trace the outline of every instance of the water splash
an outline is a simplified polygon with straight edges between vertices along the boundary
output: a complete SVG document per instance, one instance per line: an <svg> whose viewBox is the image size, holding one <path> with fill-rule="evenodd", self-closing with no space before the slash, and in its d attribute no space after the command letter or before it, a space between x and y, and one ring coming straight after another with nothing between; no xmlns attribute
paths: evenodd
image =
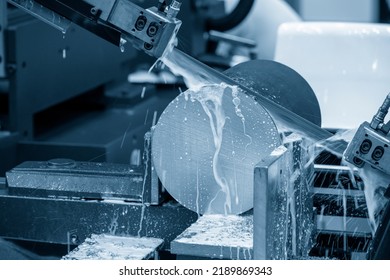
<svg viewBox="0 0 390 280"><path fill-rule="evenodd" d="M343 248L344 252L347 252L347 240L348 242L346 231L347 233L347 203L346 192L343 192L342 198L343 202L343 232L344 230L343 239Z"/></svg>
<svg viewBox="0 0 390 280"><path fill-rule="evenodd" d="M206 85L213 86L211 85L221 84L221 81L212 75L209 75L208 70L198 65L192 65L185 64L189 61L181 61L173 52L164 57L160 60L166 65L176 74L183 76L187 85L191 90L190 92L186 92L186 98L197 99L193 97L193 92L202 91L202 87ZM217 149L212 161L218 163L218 155L220 151L218 150L219 138L222 137L222 130L217 128L218 123L223 127L226 121L226 117L222 114L216 115L215 110L221 102L216 101L212 99L213 100L196 100L201 102L202 107L209 119L214 139L214 144ZM343 131L330 138L320 142L317 142L317 145L341 158L342 156L342 149L338 148L339 142L341 146L345 146L346 140L350 139L345 133L352 135L354 135L354 131ZM226 181L223 180L223 174L219 174L217 169L213 165L213 171L216 176L217 183L221 187L221 191L226 193L230 190ZM375 197L382 191L368 187L365 191L366 196ZM241 117L240 115L241 111L239 107L241 101L233 96L232 101L235 107L237 117ZM347 216L345 193L343 198L344 214L344 223L346 228L346 214ZM288 132L295 131L306 137L307 135L301 131L288 127ZM228 210L232 203L231 199L226 201L225 206L225 211ZM346 237L344 237L344 249L347 245ZM354 181L353 171L351 171L351 180ZM242 121L245 131L245 117ZM293 217L294 209L290 209L291 214ZM313 161L317 155L317 154L313 157ZM322 213L325 208L321 209ZM371 214L371 216L375 216L375 214ZM280 125L278 122L278 129ZM252 139L248 138L251 142ZM218 96L218 94L213 94ZM321 149L316 150L320 151Z"/></svg>
<svg viewBox="0 0 390 280"><path fill-rule="evenodd" d="M203 215L193 224L175 239L175 242L189 244L194 246L199 245L205 248L215 247L214 256L217 258L224 259L252 259L253 253L253 216L249 215L240 216L236 215Z"/></svg>
<svg viewBox="0 0 390 280"><path fill-rule="evenodd" d="M144 122L144 126L145 124L146 126L147 122L149 115L149 107L146 111Z"/></svg>
<svg viewBox="0 0 390 280"><path fill-rule="evenodd" d="M296 170L295 172L290 175L290 181L288 185L287 192L287 215L290 215L291 221L291 230L292 252L293 256L297 256L297 239L298 235L297 214L296 208L295 193L295 183L298 179L299 174L299 170Z"/></svg>
<svg viewBox="0 0 390 280"><path fill-rule="evenodd" d="M206 85L211 85L220 84L221 80L217 78L210 74L208 70L203 67L203 65L194 64L194 63L189 64L191 61L184 59L180 52L175 49L164 54L164 56L159 59L158 62L161 62L171 70L174 74L178 76L182 76L188 88L194 91L199 90Z"/></svg>
<svg viewBox="0 0 390 280"><path fill-rule="evenodd" d="M199 177L199 162L197 159L196 179L196 212L198 215L198 219L200 216L200 211L199 204L200 194Z"/></svg>
<svg viewBox="0 0 390 280"><path fill-rule="evenodd" d="M196 101L200 103L204 111L208 117L213 137L214 142L215 150L212 161L212 166L214 177L221 190L225 195L226 198L224 208L226 214L231 212L231 204L232 204L229 185L226 180L219 167L219 156L221 149L223 137L223 130L225 125L226 119L224 111L222 107L222 99L225 92L226 86L225 86L218 90L218 87L215 87L216 90L212 91L206 90L192 91L188 91L192 102ZM212 205L218 194L217 194L213 200L211 200L210 205Z"/></svg>
<svg viewBox="0 0 390 280"><path fill-rule="evenodd" d="M145 169L144 171L144 175L142 189L142 205L140 218L139 227L137 234L138 237L141 237L141 233L143 228L143 223L145 214L146 206L147 206L145 202L146 186L147 179L149 175L148 169L149 169L150 160L150 156L151 136L151 132L147 132L145 135L144 144L144 152L143 157Z"/></svg>
<svg viewBox="0 0 390 280"><path fill-rule="evenodd" d="M112 219L110 224L108 230L111 235L115 235L116 232L118 228L118 220L119 216L118 212L115 212Z"/></svg>
<svg viewBox="0 0 390 280"><path fill-rule="evenodd" d="M141 99L143 99L145 95L146 90L146 86L145 85L142 89L141 94Z"/></svg>
<svg viewBox="0 0 390 280"><path fill-rule="evenodd" d="M233 86L229 89L231 89L231 94L233 98L232 101L235 107L235 112L236 114L241 120L243 128L243 132L244 134L249 140L245 147L245 156L247 151L248 146L252 144L253 141L251 136L246 132L246 121L244 116L240 107L241 101L238 94L238 90L239 90L237 86ZM245 160L245 157L244 159L241 160Z"/></svg>
<svg viewBox="0 0 390 280"><path fill-rule="evenodd" d="M210 182L217 186L215 193L212 185L213 191L210 197L206 197L208 206L202 207L202 213L216 213L213 209L213 202L215 207L219 204L217 213L227 213L240 212L239 208L247 205L248 194L243 195L241 200L239 190L242 184L239 180L247 170L240 169L236 170L236 166L253 165L258 162L254 155L258 156L266 150L274 148L275 144L271 143L260 152L253 152L254 140L258 146L259 139L252 139L251 135L259 134L258 130L251 130L262 125L252 120L247 121L244 116L245 112L252 113L254 107L263 112L261 107L257 102L238 86L222 82L218 75L210 74L210 69L201 64L193 63L191 59L186 59L178 50L174 49L159 60L176 75L183 77L189 90L185 91L183 95L186 102L182 102L184 108L189 107L186 101L199 102L200 106L196 105L196 111L200 107L202 112L198 116L205 114L205 118L199 120L199 122L207 121L211 130L211 153L210 158L212 170L210 171L213 178ZM234 133L232 138L232 146L228 155L224 154L225 146L221 148L223 137L224 145L230 135L223 136L234 125L233 130L239 129L240 138ZM264 132L266 141L269 136L275 134L274 142L279 142L276 130L273 123L270 119L263 127L269 127L269 131ZM227 171L224 161L228 157L234 162L227 165L232 168ZM269 115L265 111L263 115L259 113L259 118L264 118L268 120ZM195 195L193 200L189 200L192 206L195 202ZM242 108L243 104L248 104L249 107ZM236 153L235 149L239 149L239 153ZM207 187L203 182L202 187ZM251 164L242 164L248 162Z"/></svg>
<svg viewBox="0 0 390 280"><path fill-rule="evenodd" d="M65 46L62 50L62 58L65 59L66 59L67 55L67 49ZM61 30L62 32L62 38L64 42L66 38L66 29Z"/></svg>
<svg viewBox="0 0 390 280"><path fill-rule="evenodd" d="M365 166L358 171L364 183L364 189L367 207L369 217L372 228L372 233L374 234L379 224L381 217L381 213L385 206L388 200L385 198L384 194L389 184L390 180L390 176L386 175L382 172L378 170L373 168L366 163Z"/></svg>
<svg viewBox="0 0 390 280"><path fill-rule="evenodd" d="M125 51L125 46L127 42L127 40L121 37L120 40L119 47L121 52L124 53Z"/></svg>
<svg viewBox="0 0 390 280"><path fill-rule="evenodd" d="M344 252L347 252L349 244L348 243L348 235L346 235L348 219L348 212L353 209L347 209L348 206L347 199L348 192L351 188L364 191L365 204L370 225L371 225L371 234L374 236L381 218L381 214L388 200L384 196L385 191L390 181L390 176L386 175L382 172L372 167L366 163L362 168L358 168L342 159L340 164L349 168L348 172L350 181L348 186L343 186L341 173L338 173L336 177L336 181L339 182L338 187L344 190L340 199L341 204L343 211L343 229L344 233L341 237L343 240L342 244ZM334 136L320 143L319 146L326 150L326 145L342 140L350 143L356 133L356 129L350 130L338 131ZM354 196L354 205L356 209L362 208L361 207ZM362 180L362 184L357 181L356 178L360 178ZM338 153L337 156L341 157Z"/></svg>
<svg viewBox="0 0 390 280"><path fill-rule="evenodd" d="M158 112L156 111L154 111L153 114L152 123L152 127L154 127L156 125L157 121Z"/></svg>
<svg viewBox="0 0 390 280"><path fill-rule="evenodd" d="M16 6L21 8L33 16L36 17L50 25L63 32L66 31L71 23L70 21L49 9L40 4L38 4L34 1L30 0L10 0L9 2Z"/></svg>

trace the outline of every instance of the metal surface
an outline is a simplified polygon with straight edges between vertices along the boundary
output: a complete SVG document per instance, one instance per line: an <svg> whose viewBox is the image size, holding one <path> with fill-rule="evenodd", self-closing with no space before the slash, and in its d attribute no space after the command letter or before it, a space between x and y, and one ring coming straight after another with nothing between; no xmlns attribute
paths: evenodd
<svg viewBox="0 0 390 280"><path fill-rule="evenodd" d="M280 144L280 138L272 119L263 107L243 92L225 86L216 85L204 87L195 93L200 101L191 101L188 92L181 94L169 104L162 114L153 132L152 151L153 161L158 175L163 185L176 200L186 207L197 213L220 214L236 214L245 212L253 207L253 168L258 161L269 154L276 147ZM207 106L213 110L208 113ZM241 110L239 115L237 109Z"/></svg>
<svg viewBox="0 0 390 280"><path fill-rule="evenodd" d="M360 168L364 166L367 163L387 175L390 175L390 156L388 151L390 144L390 139L388 134L390 129L390 121L385 124L385 118L388 112L390 105L390 93L385 99L378 111L374 116L371 123L365 122L362 123L347 148L344 155L345 160L354 165Z"/></svg>
<svg viewBox="0 0 390 280"><path fill-rule="evenodd" d="M317 228L318 232L323 233L336 233L340 235L344 235L345 234L356 237L357 236L367 236L367 237L371 236L372 232L371 226L368 218L351 217L335 216L323 216L319 215L317 218Z"/></svg>
<svg viewBox="0 0 390 280"><path fill-rule="evenodd" d="M158 185L153 186L151 183L151 171L147 170L148 166L133 166L121 164L85 162L78 162L67 159L56 159L45 162L26 162L17 166L6 174L10 195L31 197L77 199L119 199L136 202L143 202L153 204L160 204L161 195L152 198L152 187L158 188Z"/></svg>
<svg viewBox="0 0 390 280"><path fill-rule="evenodd" d="M107 22L125 33L122 37L128 40L137 48L143 50L147 53L156 57L161 57L166 50L172 47L171 45L181 25L181 21L164 13L158 11L156 7L153 7L145 10L129 1L117 0ZM141 28L137 28L140 17L146 17L146 24ZM172 10L171 6L168 11Z"/></svg>
<svg viewBox="0 0 390 280"><path fill-rule="evenodd" d="M79 245L92 234L107 234L121 236L134 236L160 238L165 240L164 249L169 248L169 243L193 223L198 218L196 214L178 204L166 203L159 206L148 206L138 203L129 203L111 200L97 201L87 201L60 199L26 197L12 196L8 194L7 190L0 190L0 221L0 236L5 238L71 245Z"/></svg>
<svg viewBox="0 0 390 280"><path fill-rule="evenodd" d="M296 72L292 69L282 64L273 61L261 60L253 60L236 65L223 73L239 84L251 89L255 93L252 97L257 98L261 97L266 98L301 117L320 127L321 125L321 113L318 101L315 94L309 84ZM273 112L268 110L271 116L274 116Z"/></svg>
<svg viewBox="0 0 390 280"><path fill-rule="evenodd" d="M296 113L289 110L269 99L261 94L262 91L255 88L251 89L246 86L241 84L222 73L205 65L193 58L177 49L174 48L172 52L162 59L165 64L175 73L183 76L187 79L191 86L195 86L201 84L216 84L225 83L229 85L236 85L247 94L254 97L256 101L268 111L272 118L279 127L283 127L300 134L314 141L323 141L331 137L333 134L323 129L317 125L303 118ZM325 148L327 149L336 155L341 157L347 146L345 140L333 143L327 143ZM295 76L301 79L300 75L295 72ZM188 80L189 77L195 77L195 80ZM290 96L293 100L296 96ZM302 108L303 111L308 109L306 108ZM196 72L196 76L192 74ZM291 80L295 80L293 77ZM289 86L284 87L288 88Z"/></svg>
<svg viewBox="0 0 390 280"><path fill-rule="evenodd" d="M5 48L5 32L7 24L7 5L6 1L1 1L0 4L0 78L5 78L6 76L5 66L6 62L5 63L6 59L5 53L6 55Z"/></svg>
<svg viewBox="0 0 390 280"><path fill-rule="evenodd" d="M34 16L48 24L54 27L63 33L66 33L71 23L71 22L62 16L55 13L49 9L39 4L34 1L26 0L6 0L10 3Z"/></svg>
<svg viewBox="0 0 390 280"><path fill-rule="evenodd" d="M12 131L17 131L27 139L32 139L34 135L34 115L39 112L86 92L118 79L129 72L131 58L135 59L136 51L130 50L122 54L117 48L76 26L71 27L65 36L60 32L19 10L9 13L9 19L7 33L7 50L8 76L10 81L9 98L9 123L6 128ZM66 58L62 55L65 49Z"/></svg>
<svg viewBox="0 0 390 280"><path fill-rule="evenodd" d="M281 146L276 149L267 157L263 159L256 165L254 173L254 239L254 259L280 259L307 258L313 242L315 226L314 222L313 203L312 199L310 178L313 171L312 166L308 165L309 156L301 139L292 134L286 145Z"/></svg>
<svg viewBox="0 0 390 280"><path fill-rule="evenodd" d="M316 243L311 252L312 255L340 259L355 259L360 256L366 259L365 255L372 239L373 231L372 225L368 213L368 204L365 193L368 187L362 177L358 169L347 166L333 165L324 165L316 163L315 170L313 196L313 200L316 216L316 224L317 228Z"/></svg>
<svg viewBox="0 0 390 280"><path fill-rule="evenodd" d="M173 89L163 89L147 91L142 102L123 97L123 92L130 92L141 99L142 86L133 89L124 83L125 89L121 90L121 88L106 92L114 95L107 100L107 103L112 103L116 105L103 110L92 110L76 116L74 113L72 104L68 105L59 113L55 111L47 116L43 115L35 124L39 134L33 141L20 141L17 146L17 151L19 163L32 160L45 161L55 158L69 158L79 161L92 161L131 164L135 165L139 164L145 147L144 137L159 115L177 94ZM53 119L53 126L46 120ZM12 164L7 171L16 165ZM85 104L92 102L87 100ZM139 157L133 157L138 153ZM62 119L63 114L67 117Z"/></svg>
<svg viewBox="0 0 390 280"><path fill-rule="evenodd" d="M171 243L171 252L182 258L186 256L192 259L195 257L219 259L225 259L246 260L253 259L253 214L246 214L241 216L235 215L205 215L201 217L193 224L175 239Z"/></svg>
<svg viewBox="0 0 390 280"><path fill-rule="evenodd" d="M365 188L369 216L375 232L368 254L368 259L390 259L389 251L390 245L389 231L390 209L389 197L387 196L386 191L389 187L390 163L390 152L389 154L390 140L389 134L390 126L390 120L385 124L385 118L390 107L390 95L389 93L372 119L371 123L365 122L361 124L346 150L344 156L345 160L359 168L366 181L366 190ZM379 225L375 225L378 221Z"/></svg>
<svg viewBox="0 0 390 280"><path fill-rule="evenodd" d="M250 49L254 49L257 46L255 41L250 39L240 37L230 34L214 30L210 30L208 34L209 39L210 41L221 42L225 42L230 44L234 46L238 46L245 47Z"/></svg>
<svg viewBox="0 0 390 280"><path fill-rule="evenodd" d="M368 122L364 122L359 128L354 137L350 143L344 155L345 160L358 167L363 167L365 163L366 163L379 170L385 174L390 175L390 154L388 150L390 146L390 138L384 134L379 131L372 129Z"/></svg>
<svg viewBox="0 0 390 280"><path fill-rule="evenodd" d="M318 193L314 195L313 200L314 205L316 214L320 216L327 215L337 217L344 217L346 220L352 218L363 218L368 219L366 205L364 196L353 196L352 193L345 192L341 194L331 194L333 195Z"/></svg>
<svg viewBox="0 0 390 280"><path fill-rule="evenodd" d="M154 163L158 174L164 186L175 199L190 209L198 213L222 213L233 214L242 213L252 208L253 185L252 174L254 165L267 155L280 144L278 133L289 128L279 127L279 123L274 124L273 114L256 101L257 97L272 98L277 106L283 106L300 114L316 124L320 125L320 115L318 103L310 87L298 73L283 65L270 61L256 61L241 64L225 72L227 76L231 76L239 86L234 89L223 85L208 86L181 94L166 108L154 130L152 147ZM209 82L214 82L225 75L219 74L215 80L212 74ZM217 84L228 79L222 78ZM213 107L210 113L207 106ZM219 97L223 100L212 100ZM241 91L241 85L246 87ZM208 79L209 75L201 78Z"/></svg>
<svg viewBox="0 0 390 280"><path fill-rule="evenodd" d="M157 251L161 248L164 241L162 239L150 238L141 238L126 236L115 236L104 234L99 235L93 234L84 241L84 242L61 259L66 260L142 260L155 259L159 256Z"/></svg>
<svg viewBox="0 0 390 280"><path fill-rule="evenodd" d="M351 196L355 198L364 198L364 191L354 190L337 189L331 188L314 188L313 190L313 194L316 195L330 195L341 196L346 195Z"/></svg>
<svg viewBox="0 0 390 280"><path fill-rule="evenodd" d="M5 189L6 187L6 181L5 177L0 177L0 189Z"/></svg>
<svg viewBox="0 0 390 280"><path fill-rule="evenodd" d="M0 152L1 156L0 163L0 176L5 176L5 172L9 170L14 167L18 163L17 158L18 144L17 144L21 137L18 133L5 133L7 132L1 133L0 131Z"/></svg>
<svg viewBox="0 0 390 280"><path fill-rule="evenodd" d="M8 185L10 194L24 196L57 197L76 199L96 199L113 198L158 205L166 198L166 193L159 181L151 160L151 133L147 132L144 136L144 141L142 160L140 155L139 162L131 164L123 164L100 162L83 162L66 159L52 159L47 161L37 162L25 162L7 172Z"/></svg>
<svg viewBox="0 0 390 280"><path fill-rule="evenodd" d="M381 260L390 260L390 203L388 202L385 208L383 213L381 222L378 227L371 245L368 254L368 259Z"/></svg>
<svg viewBox="0 0 390 280"><path fill-rule="evenodd" d="M181 25L181 21L176 19L175 17L181 6L176 4L175 0L165 13L165 11L158 11L156 7L144 9L131 1L124 0L106 1L86 0L88 1L76 1L62 0L58 1L44 0L35 0L31 1L19 0L9 0L11 3L59 29L65 33L71 21L79 25L93 33L122 48L127 41L131 42L133 46L155 57L161 57L167 48L170 48L172 43Z"/></svg>
<svg viewBox="0 0 390 280"><path fill-rule="evenodd" d="M345 223L348 219L359 218L363 218L367 219L367 208L363 182L356 171L348 170L347 166L341 166L335 165L333 166L316 164L313 182L314 189L312 189L315 211L318 216L318 219L323 216L345 217Z"/></svg>

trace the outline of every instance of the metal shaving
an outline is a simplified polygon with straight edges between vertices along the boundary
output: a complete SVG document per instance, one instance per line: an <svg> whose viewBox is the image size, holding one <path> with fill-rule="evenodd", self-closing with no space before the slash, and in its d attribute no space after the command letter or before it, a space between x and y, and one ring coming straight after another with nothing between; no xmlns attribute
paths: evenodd
<svg viewBox="0 0 390 280"><path fill-rule="evenodd" d="M100 235L92 234L92 236L79 246L61 259L66 260L136 260L149 259L154 257L157 250L163 243L163 239L149 238L141 238L133 237L115 236L102 234Z"/></svg>

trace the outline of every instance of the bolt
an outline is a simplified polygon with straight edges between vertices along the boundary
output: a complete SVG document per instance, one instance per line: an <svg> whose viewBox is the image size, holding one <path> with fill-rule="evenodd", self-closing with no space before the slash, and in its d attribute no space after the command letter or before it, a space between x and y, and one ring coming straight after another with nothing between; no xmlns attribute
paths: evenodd
<svg viewBox="0 0 390 280"><path fill-rule="evenodd" d="M96 8L97 7L92 7L90 11L92 15L97 15L98 11Z"/></svg>
<svg viewBox="0 0 390 280"><path fill-rule="evenodd" d="M76 166L76 162L74 160L70 159L60 158L56 158L58 159L52 159L47 162L48 167L53 168L73 168Z"/></svg>
<svg viewBox="0 0 390 280"><path fill-rule="evenodd" d="M70 237L70 241L71 243L76 245L77 244L79 243L79 239L77 235L76 234L72 234Z"/></svg>

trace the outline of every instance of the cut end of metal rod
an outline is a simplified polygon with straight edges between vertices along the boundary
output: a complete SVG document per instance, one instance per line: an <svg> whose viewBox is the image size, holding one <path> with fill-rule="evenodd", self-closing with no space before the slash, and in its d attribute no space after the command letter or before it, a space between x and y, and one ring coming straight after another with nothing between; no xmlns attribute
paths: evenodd
<svg viewBox="0 0 390 280"><path fill-rule="evenodd" d="M190 90L179 95L163 112L154 130L152 145L153 160L158 176L169 193L181 204L199 214L239 214L251 209L253 205L253 174L254 166L271 153L281 142L278 129L282 127L315 141L324 140L333 135L320 127L320 116L318 102L310 87L299 74L286 66L270 62L256 63L232 70L229 74L237 81L205 65L175 48L161 60L176 74L183 76L188 83ZM309 117L310 121L298 114L302 110L312 110ZM269 75L262 65L274 71ZM301 86L293 87L295 85L304 85L309 90L303 91ZM261 94L268 89L272 95ZM252 84L245 83L241 80L249 79ZM277 102L271 99L274 94ZM297 93L290 92L292 87ZM299 98L304 100L299 104Z"/></svg>
<svg viewBox="0 0 390 280"><path fill-rule="evenodd" d="M189 209L200 214L239 214L250 210L253 206L253 174L254 166L263 158L269 155L281 142L276 126L267 111L252 98L240 90L232 88L226 85L214 85L205 87L195 92L185 92L179 95L163 112L153 132L152 150L153 160L158 176L166 189L176 200Z"/></svg>

